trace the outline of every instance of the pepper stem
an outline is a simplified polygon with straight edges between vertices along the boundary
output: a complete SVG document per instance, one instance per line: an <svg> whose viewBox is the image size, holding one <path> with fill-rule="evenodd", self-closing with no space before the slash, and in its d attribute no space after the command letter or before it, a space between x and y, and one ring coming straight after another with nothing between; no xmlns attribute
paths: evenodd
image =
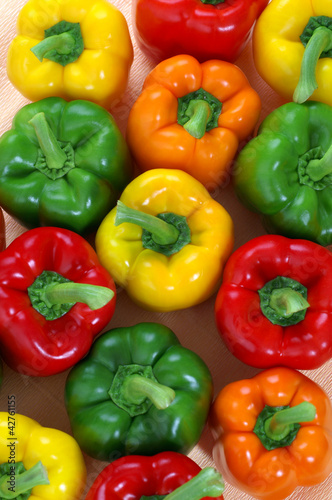
<svg viewBox="0 0 332 500"><path fill-rule="evenodd" d="M203 100L195 100L191 100L187 109L186 114L190 119L182 126L186 131L195 138L200 139L203 137L206 132L206 127L209 120L211 114L211 110L210 106L207 101Z"/></svg>
<svg viewBox="0 0 332 500"><path fill-rule="evenodd" d="M307 166L306 170L306 174L308 174L311 180L315 182L320 181L324 177L332 173L332 144L327 151L321 159L314 159L310 160Z"/></svg>
<svg viewBox="0 0 332 500"><path fill-rule="evenodd" d="M269 305L278 315L284 318L287 318L297 312L305 310L309 307L309 304L302 294L291 288L286 287L282 288L274 289L271 293Z"/></svg>
<svg viewBox="0 0 332 500"><path fill-rule="evenodd" d="M200 500L206 497L217 497L222 495L224 490L224 485L221 474L211 467L207 467L201 470L198 474L165 497L165 500Z"/></svg>
<svg viewBox="0 0 332 500"><path fill-rule="evenodd" d="M62 169L67 161L67 157L66 153L62 150L56 138L47 121L44 113L40 112L33 116L29 122L33 126L41 149L46 159L46 162L49 169Z"/></svg>
<svg viewBox="0 0 332 500"><path fill-rule="evenodd" d="M289 434L291 425L304 422L311 422L315 417L316 413L316 409L314 405L308 402L303 402L296 406L278 411L271 417L266 420L264 426L265 432L267 436L275 441L279 441L285 438Z"/></svg>
<svg viewBox="0 0 332 500"><path fill-rule="evenodd" d="M30 49L38 59L38 60L42 62L44 58L47 58L47 54L52 51L56 50L58 54L67 55L71 53L76 44L75 38L67 32L62 33L45 38L35 46Z"/></svg>
<svg viewBox="0 0 332 500"><path fill-rule="evenodd" d="M167 245L174 244L177 240L179 236L179 230L173 225L166 222L155 216L128 207L119 200L117 203L116 215L114 224L116 226L126 222L132 223L138 225L151 233L153 241L159 245Z"/></svg>
<svg viewBox="0 0 332 500"><path fill-rule="evenodd" d="M39 298L50 308L54 305L59 304L75 303L78 302L85 303L90 309L95 310L100 308L107 304L114 296L114 292L106 287L81 283L68 282L64 283L46 285L42 290Z"/></svg>
<svg viewBox="0 0 332 500"><path fill-rule="evenodd" d="M0 497L7 500L16 499L19 495L23 494L38 485L45 485L50 484L48 479L47 472L45 468L39 460L33 467L19 474L15 474L13 481L10 480L7 474L3 475L0 479Z"/></svg>
<svg viewBox="0 0 332 500"><path fill-rule="evenodd" d="M303 103L309 98L318 86L315 75L317 63L321 53L332 49L332 30L324 26L320 26L314 30L314 32L307 44L304 53L302 61L299 81L293 95L293 101L297 103Z"/></svg>
<svg viewBox="0 0 332 500"><path fill-rule="evenodd" d="M123 395L128 403L139 404L143 402L147 397L157 409L166 409L175 398L175 393L173 389L163 385L153 380L140 375L135 374L126 378L123 384Z"/></svg>

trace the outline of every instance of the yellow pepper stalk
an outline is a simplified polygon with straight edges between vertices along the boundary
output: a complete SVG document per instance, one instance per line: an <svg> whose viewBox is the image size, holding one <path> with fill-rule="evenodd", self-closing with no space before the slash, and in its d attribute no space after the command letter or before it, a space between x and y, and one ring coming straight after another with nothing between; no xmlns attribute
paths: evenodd
<svg viewBox="0 0 332 500"><path fill-rule="evenodd" d="M272 0L261 15L256 24L253 36L253 55L256 68L261 77L278 93L286 99L301 103L308 99L319 101L332 105L332 0Z"/></svg>
<svg viewBox="0 0 332 500"><path fill-rule="evenodd" d="M223 267L232 250L234 241L232 220L229 214L218 202L213 199L201 183L183 171L166 169L153 169L138 176L124 190L117 206L105 217L96 234L96 250L102 264L111 274L116 283L125 289L132 300L145 309L163 312L185 308L201 303L212 295L220 283Z"/></svg>
<svg viewBox="0 0 332 500"><path fill-rule="evenodd" d="M62 97L67 100L80 99L92 101L106 108L117 102L125 90L131 65L133 60L133 49L127 23L122 13L107 0L29 0L19 13L17 24L17 35L10 44L7 60L7 74L13 85L28 99L35 101L52 96Z"/></svg>
<svg viewBox="0 0 332 500"><path fill-rule="evenodd" d="M0 412L0 498L9 499L17 498L18 494L25 492L22 498L32 500L76 500L80 498L84 490L86 479L86 469L82 453L78 445L72 436L56 429L43 427L33 419L11 412Z"/></svg>

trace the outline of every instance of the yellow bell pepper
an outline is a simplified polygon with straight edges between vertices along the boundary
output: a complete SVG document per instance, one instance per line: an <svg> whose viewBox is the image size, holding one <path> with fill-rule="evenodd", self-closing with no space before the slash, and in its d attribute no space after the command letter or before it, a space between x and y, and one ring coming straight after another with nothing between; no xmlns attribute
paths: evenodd
<svg viewBox="0 0 332 500"><path fill-rule="evenodd" d="M180 170L164 169L152 169L137 177L125 188L116 207L105 217L96 234L96 250L102 265L110 272L117 284L124 288L132 300L145 309L162 312L186 308L203 302L215 292L221 279L223 267L233 248L233 222L227 211L216 201L210 195L203 185L190 175Z"/></svg>
<svg viewBox="0 0 332 500"><path fill-rule="evenodd" d="M126 20L122 13L107 0L29 0L19 13L17 24L17 35L10 44L7 60L7 74L13 85L27 98L34 101L53 96L61 97L67 100L80 99L92 101L106 108L117 102L126 88L130 69L133 59L133 48Z"/></svg>
<svg viewBox="0 0 332 500"><path fill-rule="evenodd" d="M255 25L253 36L253 55L256 68L261 77L278 93L286 99L301 103L308 99L319 101L332 105L332 0L272 0L263 12Z"/></svg>
<svg viewBox="0 0 332 500"><path fill-rule="evenodd" d="M72 436L56 429L43 427L33 419L13 412L9 395L8 400L9 412L0 412L0 498L8 499L15 498L24 491L31 491L29 497L23 497L32 500L75 500L81 498L86 482L86 469L82 453L78 445Z"/></svg>

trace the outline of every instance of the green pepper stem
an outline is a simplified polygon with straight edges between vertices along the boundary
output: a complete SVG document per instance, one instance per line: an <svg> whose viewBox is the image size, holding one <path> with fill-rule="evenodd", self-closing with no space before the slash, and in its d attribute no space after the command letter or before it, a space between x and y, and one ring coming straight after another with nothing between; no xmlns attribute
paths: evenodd
<svg viewBox="0 0 332 500"><path fill-rule="evenodd" d="M290 425L305 422L311 422L315 417L316 413L316 409L314 405L308 402L304 402L293 407L278 411L271 417L265 421L264 428L267 436L271 439L278 441L284 439L288 434Z"/></svg>
<svg viewBox="0 0 332 500"><path fill-rule="evenodd" d="M44 113L40 112L33 116L29 122L33 126L41 149L46 159L47 164L48 168L53 169L62 169L67 161L67 157L66 153L62 150L56 138L47 121Z"/></svg>
<svg viewBox="0 0 332 500"><path fill-rule="evenodd" d="M56 50L60 54L66 55L70 54L75 46L75 39L72 35L67 32L62 33L45 38L35 46L30 49L38 59L38 60L42 62L44 58L47 58L47 54L51 51Z"/></svg>
<svg viewBox="0 0 332 500"><path fill-rule="evenodd" d="M189 104L185 114L191 118L182 126L186 131L195 138L200 139L204 136L206 132L206 128L209 118L211 114L211 108L207 101L203 100L198 100L192 99Z"/></svg>
<svg viewBox="0 0 332 500"><path fill-rule="evenodd" d="M171 388L161 384L149 378L136 374L128 376L124 381L123 386L123 395L128 403L139 404L147 398L150 400L157 409L166 409L171 404L175 397L175 391Z"/></svg>
<svg viewBox="0 0 332 500"><path fill-rule="evenodd" d="M295 313L306 309L310 306L306 299L298 292L288 287L280 288L274 289L271 293L269 305L278 315L284 318L287 318Z"/></svg>
<svg viewBox="0 0 332 500"><path fill-rule="evenodd" d="M224 485L221 474L211 467L207 467L201 470L197 475L166 496L164 500L200 500L205 497L217 497L222 495L224 490Z"/></svg>
<svg viewBox="0 0 332 500"><path fill-rule="evenodd" d="M313 159L309 161L306 170L306 174L308 174L311 180L315 182L319 181L327 175L332 173L332 144L327 151L321 159Z"/></svg>
<svg viewBox="0 0 332 500"><path fill-rule="evenodd" d="M176 227L162 220L157 217L126 206L119 200L117 203L116 215L114 224L116 226L126 222L132 223L138 225L152 234L152 237L155 242L160 245L167 245L175 243L179 236L179 232Z"/></svg>
<svg viewBox="0 0 332 500"><path fill-rule="evenodd" d="M19 495L23 494L38 485L45 485L50 484L48 479L47 472L45 468L39 460L34 466L22 473L18 474L13 474L14 479L11 482L10 477L6 474L0 478L0 497L7 500L16 499Z"/></svg>
<svg viewBox="0 0 332 500"><path fill-rule="evenodd" d="M293 101L297 103L303 103L309 98L318 86L315 75L317 63L320 56L323 51L327 51L332 49L332 30L321 25L320 27L316 28L305 49L302 61L299 81L293 95Z"/></svg>
<svg viewBox="0 0 332 500"><path fill-rule="evenodd" d="M64 283L58 283L45 285L40 292L40 300L44 302L49 308L56 304L63 304L80 302L88 305L93 310L98 309L106 305L114 296L114 292L110 289L106 287L95 285L81 283L68 282Z"/></svg>

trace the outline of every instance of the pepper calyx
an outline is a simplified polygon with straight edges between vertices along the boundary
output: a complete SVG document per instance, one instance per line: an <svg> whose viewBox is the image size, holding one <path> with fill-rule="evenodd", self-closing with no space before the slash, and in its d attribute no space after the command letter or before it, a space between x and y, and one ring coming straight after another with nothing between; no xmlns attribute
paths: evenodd
<svg viewBox="0 0 332 500"><path fill-rule="evenodd" d="M305 401L293 407L287 406L278 406L274 407L266 405L257 418L253 432L257 435L264 447L269 451L274 449L288 446L294 441L301 426L300 423L313 421L316 414L316 407L310 403Z"/></svg>
<svg viewBox="0 0 332 500"><path fill-rule="evenodd" d="M24 466L23 462L10 463L4 463L0 465L0 496L1 500L29 500L33 488L38 485L45 485L50 484L49 481L46 469L40 461L35 464L34 466L27 470Z"/></svg>
<svg viewBox="0 0 332 500"><path fill-rule="evenodd" d="M64 66L77 60L83 51L84 49L84 43L79 23L73 23L63 20L44 31L44 39L32 48L30 49L41 62L44 58L52 61Z"/></svg>
<svg viewBox="0 0 332 500"><path fill-rule="evenodd" d="M114 292L110 289L106 287L82 283L75 283L66 278L58 273L51 271L43 271L27 289L32 306L38 312L43 315L46 319L51 321L59 318L66 314L78 301L87 304L93 310L101 308L105 305L113 298Z"/></svg>
<svg viewBox="0 0 332 500"><path fill-rule="evenodd" d="M114 222L115 226L119 225L125 222L136 224L143 228L142 233L142 244L144 248L153 250L164 255L169 256L179 251L191 241L191 232L185 216L183 216L169 212L159 214L156 216L128 207L119 200L117 204L115 221Z"/></svg>
<svg viewBox="0 0 332 500"><path fill-rule="evenodd" d="M217 5L221 3L223 3L226 1L224 0L201 0L202 3L207 4L213 5Z"/></svg>
<svg viewBox="0 0 332 500"><path fill-rule="evenodd" d="M178 124L184 127L189 134L198 139L202 138L207 131L209 131L218 126L218 120L221 113L222 103L214 96L202 88L178 98L178 109L177 120Z"/></svg>
<svg viewBox="0 0 332 500"><path fill-rule="evenodd" d="M261 311L270 322L282 326L288 326L297 324L304 319L307 309L310 305L307 301L307 288L297 281L287 277L279 276L274 279L266 283L258 292L260 299L260 303Z"/></svg>
<svg viewBox="0 0 332 500"><path fill-rule="evenodd" d="M154 375L152 367L148 365L147 366L134 364L128 365L120 365L117 370L114 377L109 391L109 395L112 401L118 406L124 410L132 417L139 415L145 414L153 404L158 409L165 409L171 404L175 397L174 390L159 383Z"/></svg>
<svg viewBox="0 0 332 500"><path fill-rule="evenodd" d="M305 47L303 58L301 64L300 78L293 94L293 101L297 103L302 103L306 101L318 87L316 79L316 68L319 58L332 57L332 18L327 16L317 16L315 17L311 17L303 32L300 36L301 41Z"/></svg>

